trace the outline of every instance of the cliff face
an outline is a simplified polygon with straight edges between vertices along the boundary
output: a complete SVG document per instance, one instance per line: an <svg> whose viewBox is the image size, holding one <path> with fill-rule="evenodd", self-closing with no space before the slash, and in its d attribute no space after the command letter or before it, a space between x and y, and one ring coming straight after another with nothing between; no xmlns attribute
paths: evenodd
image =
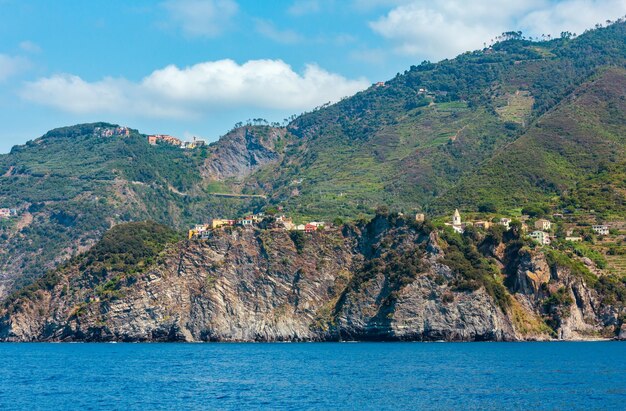
<svg viewBox="0 0 626 411"><path fill-rule="evenodd" d="M508 279L514 298L529 311L542 316L547 324L552 328L552 336L563 340L574 340L594 338L619 336L621 320L626 312L622 303L610 303L610 293L603 294L593 287L594 283L605 280L606 278L585 277L578 272L576 266L571 266L563 261L550 261L543 252L523 248L517 252L514 273Z"/></svg>
<svg viewBox="0 0 626 411"><path fill-rule="evenodd" d="M219 181L230 178L242 179L263 166L279 160L280 156L280 148L286 137L286 130L282 128L266 127L242 127L234 130L220 139L213 147L201 170L203 177Z"/></svg>
<svg viewBox="0 0 626 411"><path fill-rule="evenodd" d="M587 338L618 327L618 311L600 305L597 293L563 269L552 271L539 255L521 256L518 273L520 283L530 278L549 279L537 286L521 285L519 292L500 294L491 284L468 286L468 271L462 272L456 268L454 247L426 228L401 220L379 217L368 224L303 235L277 230L239 229L216 231L210 239L170 244L157 258L139 263L145 269L114 274L107 260L95 270L89 264L99 264L97 256L71 264L31 291L9 300L2 312L0 323L0 339L7 341L310 341L363 340L443 340L452 341L546 339L557 337L566 339ZM573 295L571 303L546 305L544 296L554 287ZM554 331L550 330L541 317L554 322ZM524 266L538 271L532 275Z"/></svg>

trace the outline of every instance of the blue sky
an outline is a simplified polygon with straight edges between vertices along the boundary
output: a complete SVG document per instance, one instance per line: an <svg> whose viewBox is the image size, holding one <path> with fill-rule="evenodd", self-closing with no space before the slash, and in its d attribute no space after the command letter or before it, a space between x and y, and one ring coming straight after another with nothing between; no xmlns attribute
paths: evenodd
<svg viewBox="0 0 626 411"><path fill-rule="evenodd" d="M168 0L158 1L0 0L0 123L0 152L8 152L13 145L35 138L52 128L84 122L105 121L127 125L146 133L157 132L186 137L197 135L212 141L232 127L233 123L259 117L281 122L284 118L354 93L377 81L385 80L426 59L436 61L482 45L505 30L523 30L527 35L558 34L564 30L578 32L626 14L626 0L475 0L471 2L457 0Z"/></svg>

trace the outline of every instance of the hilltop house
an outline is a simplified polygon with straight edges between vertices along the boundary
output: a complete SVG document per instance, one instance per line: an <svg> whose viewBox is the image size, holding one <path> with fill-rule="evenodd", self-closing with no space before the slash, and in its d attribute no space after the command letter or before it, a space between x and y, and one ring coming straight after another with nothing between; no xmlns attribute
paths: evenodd
<svg viewBox="0 0 626 411"><path fill-rule="evenodd" d="M17 211L16 209L8 208L0 208L0 218L8 218L17 216Z"/></svg>
<svg viewBox="0 0 626 411"><path fill-rule="evenodd" d="M540 219L535 222L534 227L538 230L544 230L544 231L552 229L551 228L551 222L548 220L544 219Z"/></svg>
<svg viewBox="0 0 626 411"><path fill-rule="evenodd" d="M237 220L237 225L240 225L244 227L252 227L254 223L252 216L247 216L245 217Z"/></svg>
<svg viewBox="0 0 626 411"><path fill-rule="evenodd" d="M481 220L477 221L476 221L473 223L474 227L479 228L483 228L481 229L488 230L492 225L492 223L488 221L484 221Z"/></svg>
<svg viewBox="0 0 626 411"><path fill-rule="evenodd" d="M156 145L159 141L179 147L183 146L182 145L182 141L179 139L175 137L168 135L163 135L158 134L154 135L150 135L148 136L148 140L149 144L154 145Z"/></svg>
<svg viewBox="0 0 626 411"><path fill-rule="evenodd" d="M550 243L550 239L548 234L543 231L536 230L529 234L529 237L533 240L542 245L549 245Z"/></svg>
<svg viewBox="0 0 626 411"><path fill-rule="evenodd" d="M286 217L285 215L282 215L276 218L276 222L280 225L286 230L290 231L295 229L295 227L296 227L291 218Z"/></svg>
<svg viewBox="0 0 626 411"><path fill-rule="evenodd" d="M223 219L212 219L210 224L212 229L220 228L226 226L234 226L235 222L235 220Z"/></svg>
<svg viewBox="0 0 626 411"><path fill-rule="evenodd" d="M510 229L510 224L512 221L512 219L508 218L500 218L499 223L500 225L504 226L507 230Z"/></svg>
<svg viewBox="0 0 626 411"><path fill-rule="evenodd" d="M307 223L304 227L304 231L307 233L311 233L317 230L318 227L315 225L311 223Z"/></svg>
<svg viewBox="0 0 626 411"><path fill-rule="evenodd" d="M608 235L609 233L609 229L608 225L593 225L592 227L593 231L597 233L599 235Z"/></svg>
<svg viewBox="0 0 626 411"><path fill-rule="evenodd" d="M98 136L103 137L121 136L125 137L130 135L130 128L125 126L115 127L116 128L108 127L94 127L94 134Z"/></svg>
<svg viewBox="0 0 626 411"><path fill-rule="evenodd" d="M194 149L198 147L201 147L206 145L206 141L198 138L194 136L192 141L185 142L182 144L182 148L190 149Z"/></svg>
<svg viewBox="0 0 626 411"><path fill-rule="evenodd" d="M425 214L423 213L417 213L415 219L418 222L424 222L425 220Z"/></svg>
<svg viewBox="0 0 626 411"><path fill-rule="evenodd" d="M209 229L208 225L202 224L204 225L196 225L193 229L189 230L188 234L188 238L191 239L194 237L204 237L205 233L207 233Z"/></svg>

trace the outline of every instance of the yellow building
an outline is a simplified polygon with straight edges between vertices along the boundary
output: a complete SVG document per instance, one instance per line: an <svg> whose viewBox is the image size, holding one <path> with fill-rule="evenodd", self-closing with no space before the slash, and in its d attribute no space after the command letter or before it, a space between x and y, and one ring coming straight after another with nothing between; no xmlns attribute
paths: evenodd
<svg viewBox="0 0 626 411"><path fill-rule="evenodd" d="M220 219L212 219L211 222L211 228L215 229L218 228L226 226L230 226L234 225L235 221L234 220Z"/></svg>

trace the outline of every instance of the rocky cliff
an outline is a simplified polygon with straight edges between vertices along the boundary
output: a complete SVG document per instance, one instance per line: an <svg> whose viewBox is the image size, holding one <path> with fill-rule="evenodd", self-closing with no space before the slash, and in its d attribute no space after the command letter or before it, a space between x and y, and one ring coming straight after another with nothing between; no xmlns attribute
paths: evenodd
<svg viewBox="0 0 626 411"><path fill-rule="evenodd" d="M201 174L206 178L219 181L231 178L242 179L263 166L278 161L281 155L281 150L284 146L287 139L286 129L266 126L257 127L242 127L235 129L223 137L211 147L210 153L201 169Z"/></svg>
<svg viewBox="0 0 626 411"><path fill-rule="evenodd" d="M0 338L5 341L300 341L387 340L448 341L609 338L618 335L624 318L623 300L608 301L609 293L601 294L575 272L535 250L523 247L500 260L483 256L473 241L395 216L378 215L373 221L309 234L288 232L277 229L228 229L215 232L209 239L162 243L166 231L134 226L140 232L129 236L122 225L115 228L93 250L49 274L34 285L12 296L1 310ZM498 264L508 267L509 273L498 271ZM516 246L513 242L498 248ZM132 244L133 254L126 253Z"/></svg>

